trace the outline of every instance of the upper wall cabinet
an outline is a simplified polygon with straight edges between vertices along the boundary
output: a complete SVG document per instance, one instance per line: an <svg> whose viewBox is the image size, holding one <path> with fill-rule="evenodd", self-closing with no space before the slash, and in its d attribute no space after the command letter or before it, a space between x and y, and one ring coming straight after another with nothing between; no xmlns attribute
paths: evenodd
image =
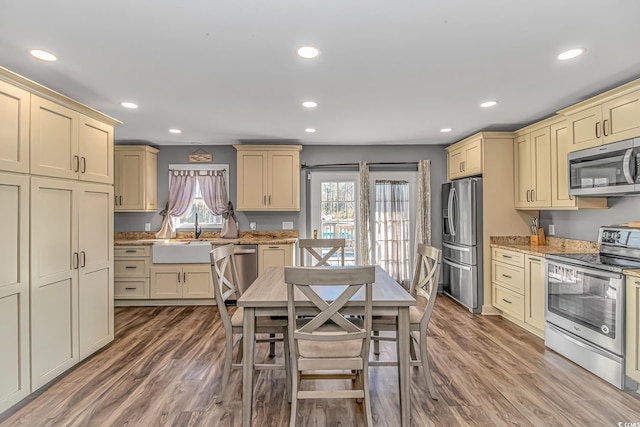
<svg viewBox="0 0 640 427"><path fill-rule="evenodd" d="M567 119L569 147L569 152L576 151L600 145L619 141L640 136L640 79L560 111Z"/></svg>
<svg viewBox="0 0 640 427"><path fill-rule="evenodd" d="M0 170L29 173L29 128L30 96L29 92L18 88L0 80Z"/></svg>
<svg viewBox="0 0 640 427"><path fill-rule="evenodd" d="M568 181L567 156L569 144L567 122L562 116L555 116L518 131L514 140L514 160L515 208L522 210L530 209L535 210L600 209L607 208L607 198L577 198L568 194Z"/></svg>
<svg viewBox="0 0 640 427"><path fill-rule="evenodd" d="M446 148L448 165L448 179L451 180L469 176L478 175L482 174L482 137L475 138L461 141Z"/></svg>
<svg viewBox="0 0 640 427"><path fill-rule="evenodd" d="M234 145L237 151L237 198L236 209L240 211L300 211L300 165L299 156L302 146L296 145L276 146Z"/></svg>
<svg viewBox="0 0 640 427"><path fill-rule="evenodd" d="M31 174L113 184L113 126L95 120L69 108L34 95L31 96Z"/></svg>
<svg viewBox="0 0 640 427"><path fill-rule="evenodd" d="M115 149L115 194L114 199L116 212L152 212L157 210L157 156L158 150L149 146L123 146L117 145Z"/></svg>

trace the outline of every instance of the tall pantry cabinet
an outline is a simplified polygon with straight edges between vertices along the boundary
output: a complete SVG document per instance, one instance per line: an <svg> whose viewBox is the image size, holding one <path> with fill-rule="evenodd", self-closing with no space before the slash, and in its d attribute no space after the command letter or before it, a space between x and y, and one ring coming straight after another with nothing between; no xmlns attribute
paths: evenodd
<svg viewBox="0 0 640 427"><path fill-rule="evenodd" d="M0 414L112 340L114 335L113 318L113 127L120 122L0 67L0 195L3 205L0 216L5 232L0 243L0 408Z"/></svg>

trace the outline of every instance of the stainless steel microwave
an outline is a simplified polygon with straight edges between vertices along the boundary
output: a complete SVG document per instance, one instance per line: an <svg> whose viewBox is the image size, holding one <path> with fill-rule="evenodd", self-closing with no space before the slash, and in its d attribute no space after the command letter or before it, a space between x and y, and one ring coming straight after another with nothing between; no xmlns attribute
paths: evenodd
<svg viewBox="0 0 640 427"><path fill-rule="evenodd" d="M568 154L569 186L569 194L579 196L616 196L627 194L640 193L640 138L636 138L574 152Z"/></svg>

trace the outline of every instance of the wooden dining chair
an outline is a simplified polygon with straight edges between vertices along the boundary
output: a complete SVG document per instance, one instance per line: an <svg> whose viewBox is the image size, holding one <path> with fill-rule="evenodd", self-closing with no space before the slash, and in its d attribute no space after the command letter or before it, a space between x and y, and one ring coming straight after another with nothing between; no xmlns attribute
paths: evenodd
<svg viewBox="0 0 640 427"><path fill-rule="evenodd" d="M242 339L244 311L242 307L237 308L230 316L226 302L230 297L239 298L241 295L236 264L234 255L235 249L233 243L213 249L210 253L214 292L216 303L225 331L225 354L221 389L216 399L216 403L221 403L224 398L224 394L227 387L231 369L242 369ZM284 345L284 363L280 368L286 370L286 386L288 398L290 399L289 342L287 338L287 320L262 317L256 320L256 333L270 334L270 338L259 339L255 342L268 342L272 344L277 341L282 341ZM274 369L274 364L256 364L255 369ZM238 347L235 362L233 358L233 353L234 347ZM234 343L234 334L238 337ZM269 356L274 356L271 350ZM280 337L275 336L280 333Z"/></svg>
<svg viewBox="0 0 640 427"><path fill-rule="evenodd" d="M285 282L287 283L289 331L292 373L296 376L292 382L292 400L290 422L291 427L296 425L298 399L341 398L357 399L364 402L365 425L372 426L371 405L368 386L368 358L371 333L372 285L375 280L375 266L370 266L334 268L285 267ZM351 379L352 388L348 390L301 390L301 380ZM363 306L359 316L349 317L342 313L344 307L355 293L365 287ZM309 300L313 308L301 307L296 303L304 296ZM338 374L334 371L347 371Z"/></svg>
<svg viewBox="0 0 640 427"><path fill-rule="evenodd" d="M433 382L429 365L427 342L427 330L436 299L441 265L441 250L424 244L418 244L417 255L413 278L409 292L417 301L417 305L410 307L410 312L411 356L410 366L421 366L432 398L437 401L437 395ZM395 340L395 338L383 337L378 336L379 331L396 331L396 317L388 316L372 318L372 324L374 347L374 354L379 356L379 341ZM396 365L398 362L387 362L371 361L370 366L381 366ZM419 359L415 347L416 343L419 347Z"/></svg>
<svg viewBox="0 0 640 427"><path fill-rule="evenodd" d="M300 265L305 266L305 256L307 252L313 259L313 266L330 266L329 261L334 254L338 253L340 262L340 266L344 266L345 260L345 239L299 239L298 243L300 250ZM323 249L329 249L323 256Z"/></svg>

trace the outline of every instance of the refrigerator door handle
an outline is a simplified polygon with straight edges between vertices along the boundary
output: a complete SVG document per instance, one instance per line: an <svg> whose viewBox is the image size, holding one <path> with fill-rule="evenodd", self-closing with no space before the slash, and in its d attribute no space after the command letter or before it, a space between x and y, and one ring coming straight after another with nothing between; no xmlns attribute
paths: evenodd
<svg viewBox="0 0 640 427"><path fill-rule="evenodd" d="M454 200L456 191L454 187L452 187L449 194L448 213L449 213L448 218L449 225L451 233L451 237L456 235L454 221L452 218L454 214Z"/></svg>
<svg viewBox="0 0 640 427"><path fill-rule="evenodd" d="M470 271L471 269L471 267L462 265L457 263L452 262L448 260L445 258L443 258L442 261L446 264L451 266L455 268L461 269L466 271Z"/></svg>
<svg viewBox="0 0 640 427"><path fill-rule="evenodd" d="M465 252L470 252L470 248L466 247L464 247L454 246L444 242L442 242L442 244L443 246L453 250Z"/></svg>

